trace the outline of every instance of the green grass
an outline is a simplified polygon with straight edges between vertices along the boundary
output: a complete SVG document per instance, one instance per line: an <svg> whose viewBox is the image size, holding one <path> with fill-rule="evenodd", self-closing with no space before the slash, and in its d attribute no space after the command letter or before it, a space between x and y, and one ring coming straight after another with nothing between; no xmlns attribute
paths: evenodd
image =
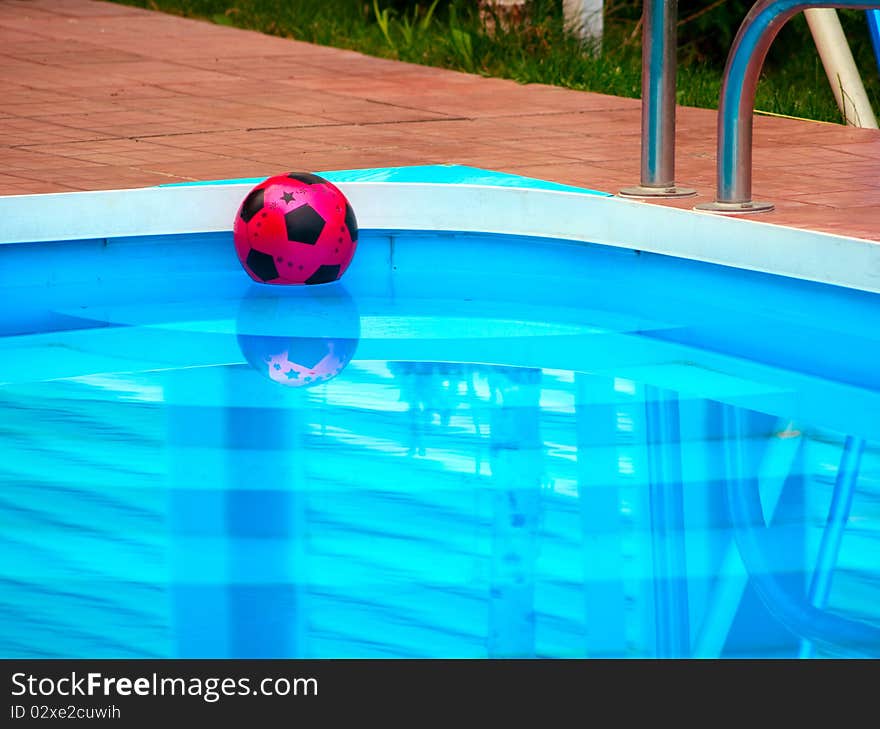
<svg viewBox="0 0 880 729"><path fill-rule="evenodd" d="M560 0L532 0L532 22L506 30L499 26L489 33L474 9L477 0L423 0L421 5L403 0L115 0L124 3L319 44L351 49L382 57L512 79L522 83L536 82L630 97L639 97L641 72L640 39L630 6L626 17L609 17L606 21L606 35L602 49L590 48L562 27ZM757 93L756 108L763 111L832 122L842 121L819 59L800 19L795 18L772 50ZM700 58L679 63L677 96L680 104L708 108L717 107L724 58ZM880 84L865 32L853 46L875 109L880 109ZM846 17L848 31L864 16L860 14ZM686 37L682 44L686 52L690 46ZM726 31L731 21L724 20Z"/></svg>

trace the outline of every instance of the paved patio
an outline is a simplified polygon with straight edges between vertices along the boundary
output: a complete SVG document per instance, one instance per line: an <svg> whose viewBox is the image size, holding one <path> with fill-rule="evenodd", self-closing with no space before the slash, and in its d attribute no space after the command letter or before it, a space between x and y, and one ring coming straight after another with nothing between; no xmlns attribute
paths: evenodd
<svg viewBox="0 0 880 729"><path fill-rule="evenodd" d="M0 0L0 195L134 187L189 180L265 176L289 169L317 170L441 163L466 164L612 191L639 181L639 102L635 100L494 79L396 62L93 0ZM764 221L880 240L880 132L770 117L756 119L754 199L775 201L778 210L760 217ZM678 117L677 182L698 188L699 198L665 204L685 206L713 198L715 112L682 107Z"/></svg>

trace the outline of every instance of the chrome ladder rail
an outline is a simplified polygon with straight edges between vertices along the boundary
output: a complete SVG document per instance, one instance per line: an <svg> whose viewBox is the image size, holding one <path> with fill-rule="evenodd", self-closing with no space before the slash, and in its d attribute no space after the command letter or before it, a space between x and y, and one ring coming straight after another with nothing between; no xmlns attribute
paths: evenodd
<svg viewBox="0 0 880 729"><path fill-rule="evenodd" d="M641 157L640 185L621 189L618 194L623 197L642 198L665 198L695 196L695 190L676 186L674 169L675 161L675 106L677 57L677 0L644 0L643 7Z"/></svg>
<svg viewBox="0 0 880 729"><path fill-rule="evenodd" d="M782 26L797 13L812 8L836 8L867 9L880 7L880 0L846 0L839 2L824 0L758 0L742 22L729 53L723 76L718 115L717 162L717 184L715 201L696 205L695 210L725 214L744 214L771 211L775 206L769 202L752 201L752 168L753 114L757 83L769 48Z"/></svg>

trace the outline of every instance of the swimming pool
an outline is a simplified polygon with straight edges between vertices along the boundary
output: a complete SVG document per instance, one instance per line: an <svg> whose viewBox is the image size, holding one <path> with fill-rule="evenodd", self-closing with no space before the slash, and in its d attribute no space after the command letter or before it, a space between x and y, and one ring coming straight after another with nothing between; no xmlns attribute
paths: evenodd
<svg viewBox="0 0 880 729"><path fill-rule="evenodd" d="M0 647L3 657L292 657L777 656L880 655L880 344L876 254L856 241L645 206L550 184L459 169L339 173L363 225L357 257L341 283L290 290L252 284L238 266L226 227L248 183L40 197L21 204L53 203L40 221L0 200L9 223L0 254L0 429L0 538L3 542ZM331 381L308 388L285 387L272 378L270 350L311 362L325 340L345 341L352 358ZM65 211L103 210L77 219ZM805 256L783 260L798 245Z"/></svg>

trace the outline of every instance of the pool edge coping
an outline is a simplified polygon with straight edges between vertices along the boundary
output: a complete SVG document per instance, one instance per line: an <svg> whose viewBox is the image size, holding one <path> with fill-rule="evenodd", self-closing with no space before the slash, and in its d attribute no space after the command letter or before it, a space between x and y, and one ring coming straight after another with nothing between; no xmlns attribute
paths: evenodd
<svg viewBox="0 0 880 729"><path fill-rule="evenodd" d="M880 242L770 223L756 219L719 216L600 194L548 189L455 183L362 181L334 182L350 199L361 229L496 233L587 243L670 256L866 291L880 294ZM222 182L210 185L170 186L9 196L0 196L0 212L6 229L0 245L118 237L231 231L235 211L252 184ZM52 215L45 214L50 203Z"/></svg>

